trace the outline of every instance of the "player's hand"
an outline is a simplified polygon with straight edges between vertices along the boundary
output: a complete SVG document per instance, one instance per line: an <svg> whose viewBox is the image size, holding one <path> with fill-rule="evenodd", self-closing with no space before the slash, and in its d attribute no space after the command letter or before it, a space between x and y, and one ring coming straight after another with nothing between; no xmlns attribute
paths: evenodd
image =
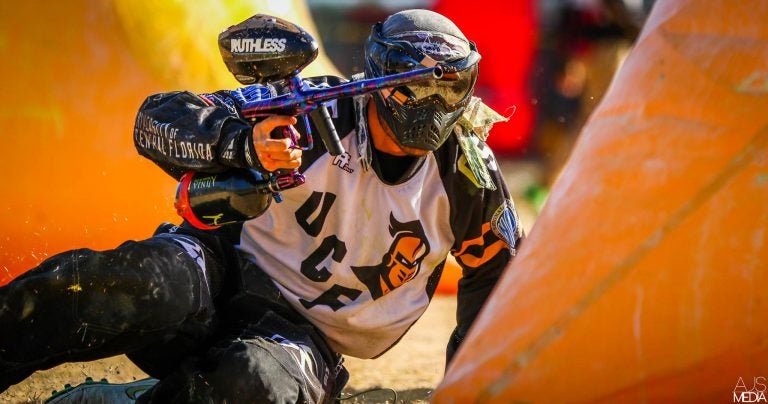
<svg viewBox="0 0 768 404"><path fill-rule="evenodd" d="M293 148L291 138L270 139L270 133L278 127L295 125L298 121L293 116L273 115L255 124L253 128L253 138L254 148L261 165L268 171L274 171L280 169L291 169L298 168L301 164L302 150Z"/></svg>

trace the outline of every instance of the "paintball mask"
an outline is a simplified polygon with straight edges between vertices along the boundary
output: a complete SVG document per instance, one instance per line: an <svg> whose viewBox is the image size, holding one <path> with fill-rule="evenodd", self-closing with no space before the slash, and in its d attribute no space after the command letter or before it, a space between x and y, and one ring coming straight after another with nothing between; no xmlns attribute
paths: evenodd
<svg viewBox="0 0 768 404"><path fill-rule="evenodd" d="M473 42L467 40L457 27L449 20L439 14L426 10L408 10L391 15L385 22L374 25L365 46L366 64L365 69L367 77L375 77L407 71L426 66L440 65L444 72L444 79L426 81L379 92L374 95L379 118L387 124L400 144L407 147L433 151L442 145L461 116L472 95L477 78L480 56Z"/></svg>

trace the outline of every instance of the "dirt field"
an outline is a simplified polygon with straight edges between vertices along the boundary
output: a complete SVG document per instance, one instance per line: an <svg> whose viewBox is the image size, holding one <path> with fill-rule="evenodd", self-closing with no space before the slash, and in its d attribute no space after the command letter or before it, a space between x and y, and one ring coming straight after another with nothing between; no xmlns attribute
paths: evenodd
<svg viewBox="0 0 768 404"><path fill-rule="evenodd" d="M378 387L392 389L397 392L398 402L426 402L429 395L443 377L445 348L449 336L455 324L455 296L437 296L427 311L397 346L378 359L372 360L346 359L345 363L352 376L345 390L345 396ZM38 372L24 382L12 387L4 393L0 394L0 403L41 403L51 396L52 391L62 389L65 384L75 385L83 382L86 377L92 377L95 381L104 378L111 382L128 382L144 378L147 376L122 355L104 360L84 363L70 363L45 371ZM386 390L377 390L347 401L347 403L378 403L393 402L393 392Z"/></svg>

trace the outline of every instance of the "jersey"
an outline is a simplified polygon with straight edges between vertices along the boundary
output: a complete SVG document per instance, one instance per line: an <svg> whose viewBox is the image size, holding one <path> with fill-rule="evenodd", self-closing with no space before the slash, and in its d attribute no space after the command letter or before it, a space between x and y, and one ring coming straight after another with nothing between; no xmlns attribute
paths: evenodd
<svg viewBox="0 0 768 404"><path fill-rule="evenodd" d="M304 185L283 191L281 203L273 203L264 214L243 224L238 249L270 276L286 299L325 335L330 346L339 353L362 358L375 358L397 343L426 309L434 293L448 256L452 253L463 272L458 291L457 327L449 343L449 357L455 350L524 237L517 213L492 152L478 139L485 161L497 189L492 190L479 186L455 137L450 137L438 150L412 162L404 177L393 182L383 179L375 152L371 169L366 169L357 154L361 121L351 99L340 99L332 106L333 121L347 151L339 156L331 156L318 141L314 149L303 154L301 170L308 180ZM189 93L171 93L150 97L139 111L145 122L168 126L175 139L206 145L215 151L183 160L137 142L137 149L172 174L184 169L221 170L253 164L247 145L250 126L239 117L241 103L280 90L249 87L199 96ZM138 119L134 138L141 139L140 131L148 131ZM335 77L312 81L338 83Z"/></svg>

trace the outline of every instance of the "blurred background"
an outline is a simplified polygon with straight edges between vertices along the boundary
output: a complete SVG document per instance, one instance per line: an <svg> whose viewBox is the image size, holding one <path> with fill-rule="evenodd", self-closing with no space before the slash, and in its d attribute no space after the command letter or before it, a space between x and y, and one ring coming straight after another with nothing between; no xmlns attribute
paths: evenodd
<svg viewBox="0 0 768 404"><path fill-rule="evenodd" d="M497 125L489 142L499 158L536 160L543 164L547 172L542 181L547 184L558 170L585 119L600 99L618 66L636 37L653 2L645 0L551 0L511 1L493 0L478 3L479 7L453 0L403 0L399 1L307 0L328 56L342 73L348 75L361 72L364 61L360 45L366 38L372 24L399 10L410 8L432 9L451 18L469 38L476 42L483 57L481 64L482 73L475 93L498 112L510 118L508 122Z"/></svg>
<svg viewBox="0 0 768 404"><path fill-rule="evenodd" d="M0 193L4 205L0 210L0 285L58 251L79 247L110 248L127 239L147 237L159 221L177 221L172 206L176 183L136 154L130 137L136 110L146 96L156 92L186 89L199 92L238 87L221 60L215 43L219 31L258 12L289 18L316 35L321 43L321 57L303 72L304 76L329 73L349 76L362 70L362 45L372 24L403 8L430 8L452 18L477 45L483 57L476 95L509 120L495 126L489 141L501 163L528 230L588 116L600 100L653 4L648 0L490 0L475 4L453 0L295 0L289 1L249 0L179 2L73 0L66 4L0 3L0 75L3 90L0 94L0 170L7 175Z"/></svg>

